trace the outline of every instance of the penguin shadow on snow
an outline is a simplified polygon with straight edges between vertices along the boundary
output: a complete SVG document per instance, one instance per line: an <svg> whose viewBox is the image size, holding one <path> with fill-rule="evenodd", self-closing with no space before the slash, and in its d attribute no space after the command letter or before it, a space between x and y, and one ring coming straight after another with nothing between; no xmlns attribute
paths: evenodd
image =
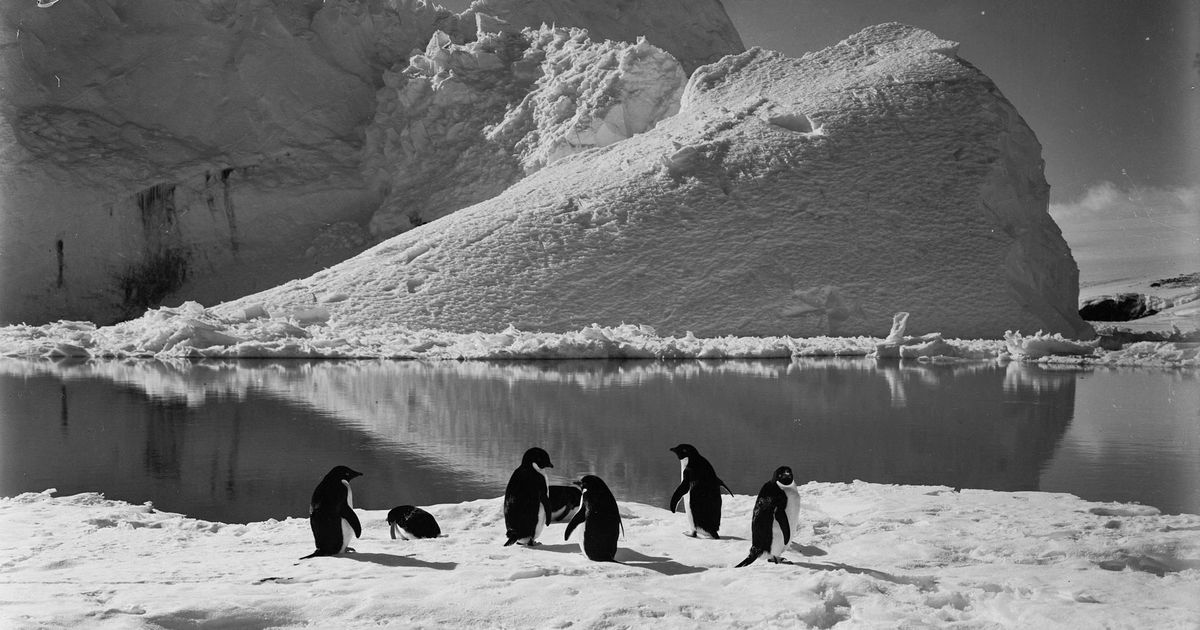
<svg viewBox="0 0 1200 630"><path fill-rule="evenodd" d="M613 562L632 567L649 569L668 576L689 574L703 572L704 568L681 564L667 557L657 557L649 556L627 548L618 548Z"/></svg>
<svg viewBox="0 0 1200 630"><path fill-rule="evenodd" d="M524 548L539 551L545 551L559 553L577 553L579 550L579 545L575 543L555 544L549 544L539 542L532 546L523 546Z"/></svg>
<svg viewBox="0 0 1200 630"><path fill-rule="evenodd" d="M390 567L418 568L440 570L454 570L458 564L454 562L431 562L411 557L385 553L367 553L358 552L341 555L340 557L361 562L371 562Z"/></svg>
<svg viewBox="0 0 1200 630"><path fill-rule="evenodd" d="M793 541L789 547L807 557L815 557L829 555L826 551L818 547L811 545L804 545Z"/></svg>
<svg viewBox="0 0 1200 630"><path fill-rule="evenodd" d="M825 563L788 561L787 565L811 570L834 571L842 570L850 573L866 575L896 584L917 586L919 590L923 592L932 590L937 587L937 579L931 576L920 576L914 577L898 576L877 570L849 565L843 563L833 562Z"/></svg>

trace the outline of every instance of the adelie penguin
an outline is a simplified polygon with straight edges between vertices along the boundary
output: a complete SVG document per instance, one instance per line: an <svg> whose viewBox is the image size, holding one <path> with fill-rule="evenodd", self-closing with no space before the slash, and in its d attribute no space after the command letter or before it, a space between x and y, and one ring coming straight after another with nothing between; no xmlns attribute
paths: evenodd
<svg viewBox="0 0 1200 630"><path fill-rule="evenodd" d="M507 538L504 547L515 543L530 546L536 545L538 537L550 521L551 509L548 496L548 482L544 469L553 467L548 454L542 448L534 447L525 452L520 465L516 468L511 476L505 491L503 507Z"/></svg>
<svg viewBox="0 0 1200 630"><path fill-rule="evenodd" d="M572 485L549 485L548 491L551 513L551 522L567 522L581 507L582 495L581 489Z"/></svg>
<svg viewBox="0 0 1200 630"><path fill-rule="evenodd" d="M347 551L351 542L361 535L361 525L353 509L353 497L349 481L363 474L346 467L339 465L330 470L316 487L311 497L309 521L317 549L311 554L300 559L340 554Z"/></svg>
<svg viewBox="0 0 1200 630"><path fill-rule="evenodd" d="M720 492L722 487L733 496L732 492L718 476L712 466L697 450L694 446L685 443L668 449L676 454L680 461L681 471L681 481L671 497L669 507L673 513L681 508L687 516L689 529L683 533L694 538L699 531L714 539L719 539L722 500Z"/></svg>
<svg viewBox="0 0 1200 630"><path fill-rule="evenodd" d="M441 533L440 527L433 515L421 508L409 505L397 506L389 511L386 519L389 525L391 538L395 540L399 531L399 537L405 540L424 538L437 538Z"/></svg>
<svg viewBox="0 0 1200 630"><path fill-rule="evenodd" d="M623 527L615 497L602 479L593 475L584 475L576 484L581 488L582 494L581 508L567 526L564 535L564 540L568 540L576 527L583 524L583 540L581 546L584 553L589 559L596 561L613 561L617 550L618 531L623 535Z"/></svg>
<svg viewBox="0 0 1200 630"><path fill-rule="evenodd" d="M763 554L767 554L770 562L776 563L787 562L781 555L791 539L793 531L798 523L799 505L799 494L794 482L793 472L790 467L782 466L777 468L772 479L764 484L759 493L752 513L751 530L752 543L749 554L737 567L744 567L752 563Z"/></svg>

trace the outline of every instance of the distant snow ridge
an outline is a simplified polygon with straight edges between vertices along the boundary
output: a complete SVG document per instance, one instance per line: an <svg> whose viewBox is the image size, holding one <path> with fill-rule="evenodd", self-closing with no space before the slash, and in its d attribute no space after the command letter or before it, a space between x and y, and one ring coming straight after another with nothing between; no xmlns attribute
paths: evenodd
<svg viewBox="0 0 1200 630"><path fill-rule="evenodd" d="M904 24L873 26L828 49L795 59L757 48L697 69L685 87L680 111L639 135L551 162L491 199L416 228L321 273L218 307L221 313L260 303L271 312L287 312L330 292L348 297L329 306L331 318L356 327L380 321L455 332L521 330L564 332L589 326L648 325L668 336L883 336L895 311L910 312L923 328L958 338L1001 338L1008 329L1089 338L1095 333L1077 314L1078 270L1048 210L1048 192L1036 137L990 79L955 55L957 44ZM478 147L459 156L443 183L476 181L516 166ZM522 109L553 112L553 89L580 75L565 71ZM545 61L576 44L549 45L560 35L546 35ZM450 98L431 93L433 79L408 77L431 88L413 88L421 98ZM427 55L470 56L469 51L435 45Z"/></svg>
<svg viewBox="0 0 1200 630"><path fill-rule="evenodd" d="M510 25L478 13L476 41L457 45L449 34L436 31L423 52L415 51L406 69L384 72L385 86L379 91L377 112L366 132L365 167L389 193L369 224L375 236L390 236L495 196L522 177L559 158L591 148L605 146L652 128L658 121L677 112L686 77L679 63L669 54L641 39L634 43L590 40L586 30L546 27L514 31Z"/></svg>

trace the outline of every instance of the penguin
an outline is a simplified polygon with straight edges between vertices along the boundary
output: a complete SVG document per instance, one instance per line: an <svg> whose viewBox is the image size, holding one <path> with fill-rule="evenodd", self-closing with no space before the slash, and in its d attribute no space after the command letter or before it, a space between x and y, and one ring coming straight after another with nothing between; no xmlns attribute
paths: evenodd
<svg viewBox="0 0 1200 630"><path fill-rule="evenodd" d="M553 467L548 454L542 448L532 447L524 453L521 465L515 469L507 485L504 497L503 510L506 529L506 547L515 543L530 546L538 544L536 540L550 520L551 511L548 495L548 482L544 469Z"/></svg>
<svg viewBox="0 0 1200 630"><path fill-rule="evenodd" d="M676 454L680 461L681 469L681 482L672 495L669 506L672 512L678 511L682 500L682 508L688 519L689 531L683 532L688 536L697 537L697 533L701 532L714 539L720 539L718 532L720 525L722 500L719 489L724 488L733 496L732 492L718 476L710 463L692 445L684 443L668 449Z"/></svg>
<svg viewBox="0 0 1200 630"><path fill-rule="evenodd" d="M437 538L441 533L439 525L433 515L418 507L406 505L396 507L389 511L386 519L390 527L390 535L393 540L397 538L398 530L402 539L407 540L422 538Z"/></svg>
<svg viewBox="0 0 1200 630"><path fill-rule="evenodd" d="M772 479L764 484L759 493L753 510L751 522L751 536L752 542L749 554L737 567L745 567L752 563L761 555L768 554L768 561L775 563L788 563L780 555L790 541L798 520L800 499L791 468L787 466L777 468Z"/></svg>
<svg viewBox="0 0 1200 630"><path fill-rule="evenodd" d="M613 561L617 550L618 529L623 536L623 526L616 501L612 493L603 480L595 475L585 475L578 481L573 483L581 488L582 498L581 507L567 526L564 535L564 541L568 540L576 527L583 524L583 539L581 546L584 553L589 559L596 561Z"/></svg>
<svg viewBox="0 0 1200 630"><path fill-rule="evenodd" d="M311 498L309 520L317 549L311 554L300 559L307 559L316 556L327 556L352 551L349 546L353 539L361 536L361 525L353 509L353 499L349 481L363 474L345 466L340 465L331 469L316 487Z"/></svg>
<svg viewBox="0 0 1200 630"><path fill-rule="evenodd" d="M580 489L572 485L549 485L548 492L551 514L551 522L567 522L581 507L582 494Z"/></svg>

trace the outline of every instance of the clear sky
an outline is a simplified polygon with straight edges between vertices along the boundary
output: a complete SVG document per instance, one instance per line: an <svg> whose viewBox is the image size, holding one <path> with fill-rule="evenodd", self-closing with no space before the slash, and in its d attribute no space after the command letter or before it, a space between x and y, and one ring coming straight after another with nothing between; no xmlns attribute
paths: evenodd
<svg viewBox="0 0 1200 630"><path fill-rule="evenodd" d="M1092 187L1107 181L1121 188L1200 187L1200 1L1184 0L722 0L747 47L757 45L797 56L835 43L866 26L894 20L931 30L941 37L961 42L960 55L993 79L1034 130L1041 142L1053 202L1076 200Z"/></svg>

